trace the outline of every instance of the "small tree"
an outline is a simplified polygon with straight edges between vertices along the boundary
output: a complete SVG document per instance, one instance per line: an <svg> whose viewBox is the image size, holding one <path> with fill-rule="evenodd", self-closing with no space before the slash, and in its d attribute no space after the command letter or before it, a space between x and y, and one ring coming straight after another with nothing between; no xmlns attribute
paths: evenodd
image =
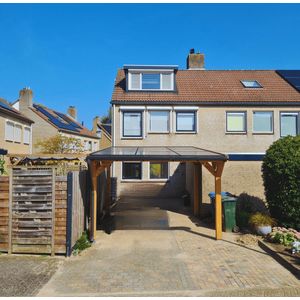
<svg viewBox="0 0 300 300"><path fill-rule="evenodd" d="M0 156L0 175L2 175L6 173L5 170L5 162L4 158Z"/></svg>
<svg viewBox="0 0 300 300"><path fill-rule="evenodd" d="M102 124L112 123L111 122L112 117L112 113L111 106L108 110L107 114L108 115L102 116L100 120Z"/></svg>
<svg viewBox="0 0 300 300"><path fill-rule="evenodd" d="M262 168L265 192L267 203L272 217L274 217L282 226L291 227L300 230L300 136L293 137L289 136L276 141L272 144L267 151L263 163Z"/></svg>
<svg viewBox="0 0 300 300"><path fill-rule="evenodd" d="M74 153L79 153L84 151L83 145L82 144L80 140L75 138L64 136L60 134L58 134L45 140L41 140L35 144L38 147L40 147L42 152L47 154Z"/></svg>

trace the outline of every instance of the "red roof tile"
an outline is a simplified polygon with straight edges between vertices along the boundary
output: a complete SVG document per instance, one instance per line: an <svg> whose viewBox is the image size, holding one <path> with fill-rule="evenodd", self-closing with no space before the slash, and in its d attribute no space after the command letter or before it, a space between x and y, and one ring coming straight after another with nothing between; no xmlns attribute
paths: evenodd
<svg viewBox="0 0 300 300"><path fill-rule="evenodd" d="M126 92L125 73L123 69L118 71L112 98L112 102L157 102L180 102L211 103L228 102L247 103L274 102L279 103L283 102L292 103L298 102L300 105L300 93L296 90L273 70L179 70L176 74L176 92L148 92L132 91ZM242 85L241 80L257 80L264 88L246 88Z"/></svg>

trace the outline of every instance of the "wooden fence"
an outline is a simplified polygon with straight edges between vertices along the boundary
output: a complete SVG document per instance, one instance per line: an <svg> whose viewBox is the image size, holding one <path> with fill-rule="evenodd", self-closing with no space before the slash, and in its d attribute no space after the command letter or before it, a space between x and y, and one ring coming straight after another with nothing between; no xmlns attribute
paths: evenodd
<svg viewBox="0 0 300 300"><path fill-rule="evenodd" d="M12 253L26 253L65 254L70 255L73 246L82 233L87 227L87 221L86 208L90 191L87 171L77 171L71 172L68 176L55 176L55 168L19 167L11 169L10 176L0 176L0 251Z"/></svg>
<svg viewBox="0 0 300 300"><path fill-rule="evenodd" d="M7 176L0 176L0 251L2 251L6 252L8 249L8 242L9 238L8 234L9 230L9 182L9 177Z"/></svg>

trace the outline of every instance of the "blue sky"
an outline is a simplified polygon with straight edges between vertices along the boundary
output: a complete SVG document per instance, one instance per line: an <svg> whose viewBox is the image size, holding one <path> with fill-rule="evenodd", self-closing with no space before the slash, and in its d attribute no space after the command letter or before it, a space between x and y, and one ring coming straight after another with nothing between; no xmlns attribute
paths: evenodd
<svg viewBox="0 0 300 300"><path fill-rule="evenodd" d="M300 4L123 4L0 4L0 96L10 101L17 99L19 90L26 86L30 86L34 92L35 101L64 112L70 104L78 108L79 119L90 127L94 116L105 114L108 108L117 69L124 64L178 64L180 68L185 68L186 57L190 48L205 53L206 69L300 69Z"/></svg>

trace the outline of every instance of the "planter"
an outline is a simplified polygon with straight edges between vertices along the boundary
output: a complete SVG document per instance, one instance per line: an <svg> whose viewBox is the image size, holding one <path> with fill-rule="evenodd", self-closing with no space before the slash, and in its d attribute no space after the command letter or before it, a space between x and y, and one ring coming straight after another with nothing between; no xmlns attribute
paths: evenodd
<svg viewBox="0 0 300 300"><path fill-rule="evenodd" d="M269 224L268 226L256 226L256 230L257 234L264 236L272 232L272 228Z"/></svg>

